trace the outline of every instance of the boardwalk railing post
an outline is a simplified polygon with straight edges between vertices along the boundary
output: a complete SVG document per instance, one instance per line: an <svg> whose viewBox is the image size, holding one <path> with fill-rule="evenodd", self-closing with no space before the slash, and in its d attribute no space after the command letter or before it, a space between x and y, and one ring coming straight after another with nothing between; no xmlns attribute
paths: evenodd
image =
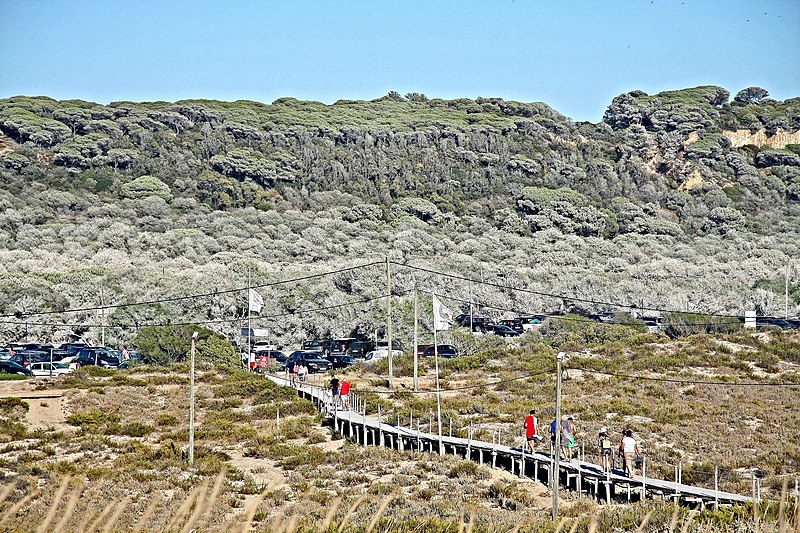
<svg viewBox="0 0 800 533"><path fill-rule="evenodd" d="M718 473L718 467L719 466L715 465L714 470L714 479L715 501L715 510L719 510L719 496Z"/></svg>
<svg viewBox="0 0 800 533"><path fill-rule="evenodd" d="M376 441L376 446L381 446L381 448L384 444L384 442L383 435L381 425L381 405L379 402L378 407L378 437Z"/></svg>
<svg viewBox="0 0 800 533"><path fill-rule="evenodd" d="M452 437L452 417L449 417L449 437Z"/></svg>
<svg viewBox="0 0 800 533"><path fill-rule="evenodd" d="M279 429L280 425L280 419L279 408L276 408L276 425Z"/></svg>
<svg viewBox="0 0 800 533"><path fill-rule="evenodd" d="M646 456L642 456L642 488L641 501L644 501L646 498Z"/></svg>

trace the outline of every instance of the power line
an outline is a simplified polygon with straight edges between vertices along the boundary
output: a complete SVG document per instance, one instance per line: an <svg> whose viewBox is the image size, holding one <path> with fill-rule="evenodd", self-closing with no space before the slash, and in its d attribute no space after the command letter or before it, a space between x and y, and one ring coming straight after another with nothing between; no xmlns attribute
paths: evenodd
<svg viewBox="0 0 800 533"><path fill-rule="evenodd" d="M619 378L640 380L690 385L711 385L734 386L789 386L800 387L800 383L786 382L746 382L712 381L686 380L667 378L660 378L617 373L604 371L580 368L572 368L578 370L589 373L605 375Z"/></svg>
<svg viewBox="0 0 800 533"><path fill-rule="evenodd" d="M480 280L475 280L464 276L442 272L427 268L394 261L389 261L398 266L446 277L507 290L521 292L549 298L573 301L616 308L640 309L665 313L694 314L741 319L736 315L717 313L699 313L687 311L675 310L618 303L607 302L599 300L564 295L511 286Z"/></svg>
<svg viewBox="0 0 800 533"><path fill-rule="evenodd" d="M539 315L554 320L569 321L582 323L601 324L612 326L622 326L635 327L640 324L629 324L613 322L606 322L594 320L587 318L577 318L568 316L545 313L534 313L513 308L500 307L473 301L471 302L461 298L451 296L446 293L436 292L437 295L446 299L466 304L473 304L485 308L514 313L520 315ZM706 322L702 323L696 322L691 322L679 325L683 327L725 325L732 325L728 322Z"/></svg>
<svg viewBox="0 0 800 533"><path fill-rule="evenodd" d="M227 289L204 293L182 296L169 297L145 301L126 303L60 310L28 312L19 314L0 314L0 318L23 318L27 316L35 316L72 313L77 312L95 311L104 309L115 308L122 308L156 304L170 302L182 301L200 298L210 297L238 292L247 290L249 287L239 287L237 288ZM372 262L366 264L343 268L335 270L272 282L264 283L250 286L249 288L254 289L274 286L308 280L369 267L379 264L383 264L383 262Z"/></svg>
<svg viewBox="0 0 800 533"><path fill-rule="evenodd" d="M108 328L125 329L148 327L184 326L193 325L204 325L224 323L241 321L245 317L234 317L234 318L197 321L169 322L153 323L155 322L146 322L135 324L107 324L103 325L95 324L79 324L36 322L30 322L10 321L0 320L0 324L25 324L34 326L79 327L97 328L104 327ZM341 308L366 303L377 300L387 298L386 294L374 297L366 298L358 300L314 308L306 309L302 309L268 315L262 315L253 318L254 320L270 318L277 318ZM402 291L397 294L403 294L409 291Z"/></svg>

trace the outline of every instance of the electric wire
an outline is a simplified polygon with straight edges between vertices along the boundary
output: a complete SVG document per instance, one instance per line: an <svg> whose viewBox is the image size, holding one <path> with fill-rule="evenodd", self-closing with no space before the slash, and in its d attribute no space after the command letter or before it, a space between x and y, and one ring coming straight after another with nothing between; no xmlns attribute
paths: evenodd
<svg viewBox="0 0 800 533"><path fill-rule="evenodd" d="M720 313L685 311L635 305L620 303L615 303L574 296L569 296L561 294L551 293L519 287L510 286L483 280L477 280L469 278L465 276L439 271L406 263L390 261L394 265L445 277L506 290L526 293L549 298L573 301L616 308L639 309L666 313L689 314L701 314L709 316L713 316L731 318L741 318L735 315Z"/></svg>
<svg viewBox="0 0 800 533"><path fill-rule="evenodd" d="M62 310L38 311L9 314L0 314L0 318L23 318L27 316L34 316L60 314L94 311L113 308L123 308L140 306L210 297L244 291L248 289L255 289L275 286L328 276L370 267L384 263L378 260L373 262L315 274L311 274L299 277L247 286L182 296L167 297L144 301L66 309Z"/></svg>
<svg viewBox="0 0 800 533"><path fill-rule="evenodd" d="M247 316L239 316L231 318L197 321L169 322L142 322L135 324L126 323L118 324L78 324L38 322L24 322L24 324L35 326L66 327L108 328L127 329L146 327L150 326L155 327L201 325L235 322L246 320ZM378 296L336 304L307 309L301 309L279 313L251 317L251 321L257 321L261 319L270 319L317 312L341 308L367 303L377 300L384 299L388 296L384 294ZM0 324L14 324L19 325L21 321L8 321L0 320ZM400 291L392 294L402 294L409 291Z"/></svg>

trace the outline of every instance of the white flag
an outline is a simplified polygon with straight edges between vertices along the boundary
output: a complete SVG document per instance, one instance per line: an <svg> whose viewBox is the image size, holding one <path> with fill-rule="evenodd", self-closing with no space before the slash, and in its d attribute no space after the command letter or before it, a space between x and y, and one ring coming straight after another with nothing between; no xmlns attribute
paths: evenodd
<svg viewBox="0 0 800 533"><path fill-rule="evenodd" d="M260 312L263 306L263 300L261 296L258 292L253 289L249 289L249 307L252 312Z"/></svg>
<svg viewBox="0 0 800 533"><path fill-rule="evenodd" d="M433 303L434 327L437 330L448 330L452 321L453 314L451 310L443 305L435 295L432 295Z"/></svg>

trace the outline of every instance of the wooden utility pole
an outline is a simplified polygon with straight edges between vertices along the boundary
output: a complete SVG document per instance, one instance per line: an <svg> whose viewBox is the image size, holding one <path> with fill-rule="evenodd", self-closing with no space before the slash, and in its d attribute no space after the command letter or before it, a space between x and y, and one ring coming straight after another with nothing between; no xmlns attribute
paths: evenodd
<svg viewBox="0 0 800 533"><path fill-rule="evenodd" d="M189 401L190 405L189 422L189 438L188 461L190 465L194 465L194 424L195 396L194 391L195 387L194 383L195 371L195 345L198 333L194 332L191 339L190 372L190 394Z"/></svg>
<svg viewBox="0 0 800 533"><path fill-rule="evenodd" d="M387 293L387 338L388 344L387 348L388 352L388 376L389 388L393 390L393 357L392 334L392 317L391 294L391 276L389 255L386 255L386 271Z"/></svg>
<svg viewBox="0 0 800 533"><path fill-rule="evenodd" d="M788 311L788 291L789 279L790 267L790 263L787 262L785 274L785 319L788 319L789 316Z"/></svg>
<svg viewBox="0 0 800 533"><path fill-rule="evenodd" d="M551 479L552 491L552 520L555 521L558 513L558 487L560 464L561 426L561 401L562 361L566 352L559 352L557 355L557 378L556 401L555 428L555 443L553 455L554 462L553 463L554 467Z"/></svg>
<svg viewBox="0 0 800 533"><path fill-rule="evenodd" d="M418 283L415 283L414 298L414 332L413 355L414 360L413 381L413 390L418 392Z"/></svg>

